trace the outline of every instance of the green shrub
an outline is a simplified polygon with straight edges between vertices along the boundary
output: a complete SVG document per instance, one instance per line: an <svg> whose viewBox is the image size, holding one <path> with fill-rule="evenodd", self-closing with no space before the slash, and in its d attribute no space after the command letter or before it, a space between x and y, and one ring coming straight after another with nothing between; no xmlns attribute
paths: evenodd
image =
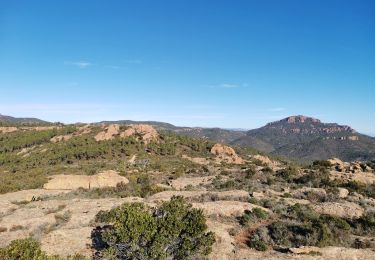
<svg viewBox="0 0 375 260"><path fill-rule="evenodd" d="M319 161L314 161L313 164L314 167L324 167L326 168L331 167L331 163L329 161L323 160L317 160Z"/></svg>
<svg viewBox="0 0 375 260"><path fill-rule="evenodd" d="M262 169L263 174L264 173L273 173L274 172L273 169L268 166Z"/></svg>
<svg viewBox="0 0 375 260"><path fill-rule="evenodd" d="M7 247L0 249L0 259L9 260L28 259L43 260L47 260L52 258L48 258L46 254L41 250L40 243L30 238L26 238L28 239L13 240Z"/></svg>
<svg viewBox="0 0 375 260"><path fill-rule="evenodd" d="M281 213L280 220L272 223L265 227L258 228L252 235L249 240L254 242L259 240L274 246L292 247L309 246L316 246L320 247L331 246L342 246L349 247L360 246L359 243L354 243L353 235L362 235L373 236L375 232L375 216L367 214L358 219L348 220L334 216L326 215L320 215L314 211L307 205L296 204L289 207ZM366 246L366 242L365 244L361 246Z"/></svg>
<svg viewBox="0 0 375 260"><path fill-rule="evenodd" d="M312 171L300 177L295 179L295 183L307 185L317 188L334 187L335 183L330 180L329 173L326 169L320 169L316 171Z"/></svg>
<svg viewBox="0 0 375 260"><path fill-rule="evenodd" d="M298 168L293 166L289 166L288 168L282 169L278 171L277 172L277 177L281 178L286 181L289 182L290 182L294 179L293 178L297 176L299 172Z"/></svg>
<svg viewBox="0 0 375 260"><path fill-rule="evenodd" d="M254 208L252 212L258 219L267 219L268 217L268 213L264 210L260 208Z"/></svg>
<svg viewBox="0 0 375 260"><path fill-rule="evenodd" d="M245 170L245 178L249 179L251 178L257 173L256 168L254 165L250 165L248 169Z"/></svg>
<svg viewBox="0 0 375 260"><path fill-rule="evenodd" d="M342 186L348 189L348 190L352 192L356 192L368 197L373 198L375 198L375 185L374 183L367 185L363 183L361 183L357 181L349 181Z"/></svg>
<svg viewBox="0 0 375 260"><path fill-rule="evenodd" d="M3 260L64 260L88 260L88 258L78 254L61 258L57 256L47 256L45 252L41 250L41 246L40 243L32 238L27 238L25 239L13 240L8 246L4 248L0 248L0 259Z"/></svg>
<svg viewBox="0 0 375 260"><path fill-rule="evenodd" d="M246 209L243 215L239 217L238 218L239 223L243 226L247 225L250 221L256 221L269 218L268 217L268 213L262 209L260 208L255 208L251 211L247 210Z"/></svg>
<svg viewBox="0 0 375 260"><path fill-rule="evenodd" d="M164 203L158 208L153 210L140 203L126 204L107 212L100 212L97 216L97 221L107 223L107 227L98 233L99 240L103 240L104 244L103 249L98 249L99 254L121 259L161 259L170 258L175 259L198 258L211 252L211 247L214 242L214 234L210 232L206 233L207 226L202 211L197 209L193 209L190 205L186 204L182 197L174 197L169 201Z"/></svg>
<svg viewBox="0 0 375 260"><path fill-rule="evenodd" d="M267 244L264 241L260 240L249 240L247 243L248 246L255 249L259 251L266 251L268 248Z"/></svg>

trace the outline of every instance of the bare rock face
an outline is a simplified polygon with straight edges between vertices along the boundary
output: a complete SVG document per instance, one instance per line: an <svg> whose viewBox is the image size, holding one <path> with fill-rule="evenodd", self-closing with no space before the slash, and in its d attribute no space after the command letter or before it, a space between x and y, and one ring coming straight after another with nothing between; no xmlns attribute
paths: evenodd
<svg viewBox="0 0 375 260"><path fill-rule="evenodd" d="M364 213L364 209L358 205L354 203L350 202L339 203L335 202L326 202L317 204L310 206L316 211L321 214L324 214L336 216L344 218L357 218L361 217Z"/></svg>
<svg viewBox="0 0 375 260"><path fill-rule="evenodd" d="M78 131L80 135L88 134L91 133L92 130L89 124L82 126L78 128Z"/></svg>
<svg viewBox="0 0 375 260"><path fill-rule="evenodd" d="M350 162L344 162L339 159L335 158L333 158L326 161L331 165L331 169L339 172L348 173L358 173L369 172L373 172L373 170L370 166L365 163L360 161Z"/></svg>
<svg viewBox="0 0 375 260"><path fill-rule="evenodd" d="M18 131L18 128L16 127L0 127L0 133L10 133Z"/></svg>
<svg viewBox="0 0 375 260"><path fill-rule="evenodd" d="M321 121L315 118L308 117L300 115L298 116L291 116L285 119L288 123L304 123L309 120L314 123L320 123Z"/></svg>
<svg viewBox="0 0 375 260"><path fill-rule="evenodd" d="M74 190L80 188L90 189L93 188L114 187L121 182L125 184L129 182L127 178L120 176L117 172L113 171L105 171L92 176L80 175L57 175L53 176L49 182L44 185L44 189L51 190Z"/></svg>
<svg viewBox="0 0 375 260"><path fill-rule="evenodd" d="M370 185L371 184L375 182L375 174L372 172L363 172L352 174L354 173L346 172L330 171L330 178L334 180L345 181L356 181L361 183Z"/></svg>
<svg viewBox="0 0 375 260"><path fill-rule="evenodd" d="M107 210L121 205L126 202L142 202L143 198L131 197L125 198L88 199L56 200L34 201L27 204L18 206L13 204L15 208L3 216L1 222L1 227L6 228L7 232L0 232L0 247L6 247L12 240L24 238L31 236L38 238L41 242L43 250L50 255L59 255L63 257L77 253L83 254L88 257L92 255L91 240L91 233L94 227L90 226L96 215L100 210ZM57 223L56 215L66 215L62 223ZM0 194L0 202L7 198ZM18 230L12 230L12 227L18 227ZM35 193L32 189L28 193ZM9 195L14 196L11 192Z"/></svg>
<svg viewBox="0 0 375 260"><path fill-rule="evenodd" d="M95 140L98 141L110 140L114 138L114 136L119 134L120 126L116 124L112 124L108 126L103 130L105 131L100 132L95 136Z"/></svg>
<svg viewBox="0 0 375 260"><path fill-rule="evenodd" d="M211 152L212 154L216 155L219 160L222 161L229 163L238 164L242 164L244 163L243 159L238 156L234 150L234 149L228 146L220 144L216 144L212 147Z"/></svg>
<svg viewBox="0 0 375 260"><path fill-rule="evenodd" d="M258 154L253 156L252 157L252 158L259 161L263 164L275 169L281 164L277 162L270 159L269 157Z"/></svg>
<svg viewBox="0 0 375 260"><path fill-rule="evenodd" d="M331 166L335 166L344 167L345 165L345 163L341 160L337 158L330 158L332 159L328 159L327 162L330 163Z"/></svg>
<svg viewBox="0 0 375 260"><path fill-rule="evenodd" d="M74 136L71 134L67 135L64 135L56 136L50 139L50 140L52 143L56 143L64 141L66 141L72 138Z"/></svg>
<svg viewBox="0 0 375 260"><path fill-rule="evenodd" d="M92 129L91 129L90 125L83 125L85 126L78 127L77 131L76 131L73 133L65 135L54 136L54 137L49 140L53 143L57 143L70 140L72 138L78 136L80 136L91 133ZM111 130L109 130L109 131L113 131ZM108 128L107 130L108 132Z"/></svg>
<svg viewBox="0 0 375 260"><path fill-rule="evenodd" d="M347 198L349 194L349 191L347 189L343 188L338 188L338 194L339 198Z"/></svg>
<svg viewBox="0 0 375 260"><path fill-rule="evenodd" d="M134 136L141 139L146 144L154 140L157 140L158 136L159 136L158 133L154 127L150 125L140 124L136 124L138 125L130 125L129 128L124 131L120 136L124 138L132 136Z"/></svg>

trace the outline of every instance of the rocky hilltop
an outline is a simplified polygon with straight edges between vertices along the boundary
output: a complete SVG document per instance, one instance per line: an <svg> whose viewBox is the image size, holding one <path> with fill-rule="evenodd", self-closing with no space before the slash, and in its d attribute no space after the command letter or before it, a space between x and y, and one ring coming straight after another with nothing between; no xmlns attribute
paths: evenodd
<svg viewBox="0 0 375 260"><path fill-rule="evenodd" d="M343 160L351 161L358 160L367 160L375 158L375 138L357 133L354 129L349 126L341 125L334 123L323 123L318 119L299 115L288 117L279 121L270 123L261 128L248 131L245 136L233 141L232 144L253 147L261 151L271 153L275 155L297 160L309 161L325 159L332 157L338 157Z"/></svg>

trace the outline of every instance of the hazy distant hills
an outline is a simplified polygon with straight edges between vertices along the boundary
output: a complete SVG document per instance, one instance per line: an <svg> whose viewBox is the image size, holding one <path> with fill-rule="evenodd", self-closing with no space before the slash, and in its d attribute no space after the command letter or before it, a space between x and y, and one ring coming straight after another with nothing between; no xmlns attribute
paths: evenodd
<svg viewBox="0 0 375 260"><path fill-rule="evenodd" d="M45 121L35 118L17 118L0 114L0 125L20 125L37 124L47 124L50 122Z"/></svg>
<svg viewBox="0 0 375 260"><path fill-rule="evenodd" d="M270 123L263 127L248 131L246 135L230 143L243 146L250 146L258 150L287 158L307 161L337 157L346 161L375 159L375 138L370 137L356 132L355 130L348 126L344 126L333 123L323 123L318 119L302 116L292 116L279 121Z"/></svg>
<svg viewBox="0 0 375 260"><path fill-rule="evenodd" d="M149 121L134 121L130 120L110 121L103 121L98 123L103 124L120 124L124 125L133 124L148 124L153 126L159 131L171 131L178 134L207 139L218 142L234 145L254 148L260 151L294 160L307 161L326 159L332 157L337 157L345 161L362 160L375 160L375 138L361 134L348 126L339 125L335 123L323 123L319 120L314 118L302 116L292 116L281 120L270 123L263 127L247 131L239 130L216 128L188 127L179 127L165 122ZM6 116L0 114L0 125L24 124L48 124L48 122L35 118L18 118Z"/></svg>

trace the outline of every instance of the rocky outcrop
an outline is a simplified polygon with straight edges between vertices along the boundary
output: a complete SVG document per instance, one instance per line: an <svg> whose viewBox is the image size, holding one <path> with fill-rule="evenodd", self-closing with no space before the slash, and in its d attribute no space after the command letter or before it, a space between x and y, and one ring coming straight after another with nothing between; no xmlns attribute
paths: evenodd
<svg viewBox="0 0 375 260"><path fill-rule="evenodd" d="M0 226L7 229L5 232L0 232L0 247L4 247L9 244L12 240L24 238L32 236L40 240L42 245L42 249L49 255L59 255L63 257L77 253L90 257L92 254L91 240L92 224L96 214L101 210L107 210L120 205L126 202L142 202L143 198L131 197L125 198L87 199L59 200L54 199L41 201L34 201L24 205L19 206L15 205L13 209L2 217ZM57 215L66 215L62 223L57 223ZM0 203L5 199L0 194ZM17 230L11 229L18 226Z"/></svg>
<svg viewBox="0 0 375 260"><path fill-rule="evenodd" d="M64 135L55 136L49 140L53 143L57 143L70 140L73 137L80 136L91 133L92 129L91 129L90 125L86 125L78 127L76 131L72 133ZM99 139L103 138L104 135L106 135L102 133L105 131L101 132L101 136L98 136ZM114 131L111 129L110 128L109 131ZM108 129L106 129L107 131L108 131ZM95 138L97 138L96 136ZM105 140L105 137L104 138Z"/></svg>
<svg viewBox="0 0 375 260"><path fill-rule="evenodd" d="M221 161L229 163L238 164L243 164L244 162L244 160L236 154L236 153L233 148L230 147L225 145L220 144L216 144L212 147L211 152L213 154L217 156L218 161Z"/></svg>
<svg viewBox="0 0 375 260"><path fill-rule="evenodd" d="M313 123L320 123L321 121L315 118L308 117L300 115L298 116L291 116L285 119L288 123L305 123L307 121L311 121Z"/></svg>
<svg viewBox="0 0 375 260"><path fill-rule="evenodd" d="M338 193L338 197L342 199L347 198L349 194L349 191L347 189L343 188L337 188Z"/></svg>
<svg viewBox="0 0 375 260"><path fill-rule="evenodd" d="M341 160L337 158L331 158L333 159L328 159L327 161L330 165L332 170L335 170L339 172L352 173L372 172L375 170L370 167L370 166L363 162L358 161L352 162L344 162Z"/></svg>
<svg viewBox="0 0 375 260"><path fill-rule="evenodd" d="M44 184L44 189L51 190L74 190L79 188L90 189L95 188L112 187L116 187L117 184L122 183L126 184L129 182L127 178L120 176L117 172L113 171L105 171L92 176L80 175L58 175L52 176L48 183Z"/></svg>
<svg viewBox="0 0 375 260"><path fill-rule="evenodd" d="M95 140L97 141L101 141L110 140L114 138L114 136L118 135L119 133L120 128L119 125L115 124L111 124L111 125L106 126L104 130L100 132L95 136Z"/></svg>
<svg viewBox="0 0 375 260"><path fill-rule="evenodd" d="M335 202L323 202L325 203L314 204L316 205L311 205L312 208L319 213L322 214L332 215L337 216L343 218L357 218L361 217L364 213L364 209L357 204L350 202L339 203Z"/></svg>
<svg viewBox="0 0 375 260"><path fill-rule="evenodd" d="M52 143L56 143L64 141L67 141L73 137L73 135L71 134L67 134L69 135L62 135L56 136L50 139L50 140Z"/></svg>
<svg viewBox="0 0 375 260"><path fill-rule="evenodd" d="M147 144L152 141L158 139L158 133L154 127L150 125L140 124L136 124L138 125L130 125L124 132L119 135L124 138L132 136L136 137L136 138L141 140L146 144Z"/></svg>
<svg viewBox="0 0 375 260"><path fill-rule="evenodd" d="M278 166L280 166L280 163L276 161L272 160L267 156L262 156L264 155L256 154L258 155L254 155L250 158L252 158L262 163L262 164L272 168L273 170L278 169Z"/></svg>
<svg viewBox="0 0 375 260"><path fill-rule="evenodd" d="M10 133L18 131L18 128L16 127L0 127L0 133Z"/></svg>

